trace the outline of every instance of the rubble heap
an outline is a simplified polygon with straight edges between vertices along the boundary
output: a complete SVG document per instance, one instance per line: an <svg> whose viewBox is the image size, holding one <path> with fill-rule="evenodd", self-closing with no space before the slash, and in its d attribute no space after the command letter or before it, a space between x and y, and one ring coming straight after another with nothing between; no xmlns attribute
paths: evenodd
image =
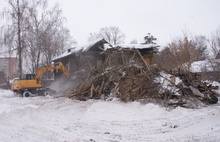
<svg viewBox="0 0 220 142"><path fill-rule="evenodd" d="M158 94L158 90L157 88L158 84L153 81L155 77L151 72L149 65L146 64L138 51L139 50L128 50L121 52L117 50L113 50L105 53L107 57L101 69L89 68L79 71L74 74L76 80L81 83L74 89L70 91L67 96L70 98L79 99L79 100L96 99L112 97L116 97L120 99L125 102L129 101L133 101L147 97L153 96ZM124 64L118 64L118 60L123 60ZM115 58L117 57L123 57L121 58Z"/></svg>
<svg viewBox="0 0 220 142"><path fill-rule="evenodd" d="M209 104L213 104L218 102L218 94L213 91L213 89L217 89L218 87L207 84L199 80L198 74L187 73L179 73L173 74L174 78L178 77L180 81L177 83L173 82L172 78L168 78L162 75L160 70L147 64L146 63L143 58L140 54L138 50L125 50L121 51L114 49L106 51L102 53L107 55L107 58L101 67L102 68L96 68L91 65L84 66L86 68L74 73L73 75L78 83L78 86L67 93L66 92L66 96L73 99L83 100L94 99L102 99L119 98L120 100L125 102L132 101L145 100L143 101L158 103L164 106L180 106L194 108L205 105ZM156 80L160 78L167 81L169 85L161 83ZM120 63L121 60L124 63Z"/></svg>
<svg viewBox="0 0 220 142"><path fill-rule="evenodd" d="M204 106L210 104L214 104L218 102L218 100L219 94L214 90L218 90L219 86L212 86L212 84L205 82L201 80L201 74L188 72L186 73L180 73L180 70L178 73L174 73L171 77L177 77L179 78L179 82L175 83L174 78L174 80L170 79L170 85L172 89L167 89L160 95L164 96L164 99L167 100L167 105L176 106L181 106L185 107L196 108L200 106Z"/></svg>

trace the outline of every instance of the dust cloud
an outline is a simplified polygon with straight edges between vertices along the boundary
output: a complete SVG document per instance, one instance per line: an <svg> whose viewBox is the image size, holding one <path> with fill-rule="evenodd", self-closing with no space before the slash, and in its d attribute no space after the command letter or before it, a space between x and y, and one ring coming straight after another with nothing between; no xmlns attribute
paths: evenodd
<svg viewBox="0 0 220 142"><path fill-rule="evenodd" d="M65 96L65 94L74 89L75 87L76 89L77 83L75 81L66 79L67 78L59 78L61 79L57 79L51 83L48 87L53 90L57 92L54 94L50 94L53 96Z"/></svg>

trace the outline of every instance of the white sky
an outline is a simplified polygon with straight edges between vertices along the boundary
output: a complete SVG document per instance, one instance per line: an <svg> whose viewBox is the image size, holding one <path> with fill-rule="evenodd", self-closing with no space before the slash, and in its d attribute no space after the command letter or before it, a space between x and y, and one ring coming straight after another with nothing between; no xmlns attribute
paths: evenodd
<svg viewBox="0 0 220 142"><path fill-rule="evenodd" d="M73 37L79 44L85 44L87 40L90 33L97 32L103 27L108 26L115 26L119 27L121 31L125 33L126 37L125 42L128 43L133 39L142 40L144 36L150 33L158 39L158 43L163 45L167 43L172 39L178 36L182 35L183 31L187 31L189 34L196 35L204 35L208 37L220 26L220 20L219 16L220 12L220 0L70 0L49 0L49 3L52 4L59 3L63 12L63 16L67 17L67 26L70 30ZM5 0L0 0L1 3Z"/></svg>

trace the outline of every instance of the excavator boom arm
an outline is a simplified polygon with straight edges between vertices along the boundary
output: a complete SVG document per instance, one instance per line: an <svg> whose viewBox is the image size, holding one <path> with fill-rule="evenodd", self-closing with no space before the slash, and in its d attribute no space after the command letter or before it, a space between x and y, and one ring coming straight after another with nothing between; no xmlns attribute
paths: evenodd
<svg viewBox="0 0 220 142"><path fill-rule="evenodd" d="M61 70L66 76L69 80L70 78L70 76L65 67L61 62L57 62L59 63L56 63L52 65L46 66L39 69L38 70L36 73L35 78L36 80L40 81L41 79L41 75L46 72L57 69Z"/></svg>

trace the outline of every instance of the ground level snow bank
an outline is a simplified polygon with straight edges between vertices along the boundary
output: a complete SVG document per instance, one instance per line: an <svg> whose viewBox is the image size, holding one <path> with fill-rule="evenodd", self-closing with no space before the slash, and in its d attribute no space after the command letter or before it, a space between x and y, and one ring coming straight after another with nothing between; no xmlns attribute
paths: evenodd
<svg viewBox="0 0 220 142"><path fill-rule="evenodd" d="M200 109L185 109L179 107L170 111L165 108L152 104L143 105L137 102L127 103L122 103L115 100L109 102L89 100L84 102L80 101L72 100L65 98L39 97L25 98L15 97L11 91L7 90L0 90L0 141L8 141L12 142L23 141L37 141L70 142L81 141L85 142L89 141L104 142L135 142L160 141L164 142L169 141L220 141L220 104L213 105Z"/></svg>

